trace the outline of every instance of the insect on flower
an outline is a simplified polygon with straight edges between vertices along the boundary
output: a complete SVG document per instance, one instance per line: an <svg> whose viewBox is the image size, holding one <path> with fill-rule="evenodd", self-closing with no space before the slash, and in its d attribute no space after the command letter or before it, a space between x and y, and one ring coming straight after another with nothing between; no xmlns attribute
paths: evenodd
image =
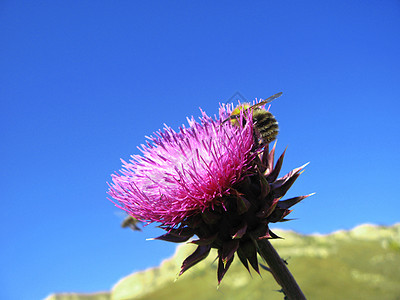
<svg viewBox="0 0 400 300"><path fill-rule="evenodd" d="M282 91L260 102L253 105L246 103L240 105L234 109L229 117L222 122L223 123L230 121L234 125L238 125L239 121L238 119L241 112L252 112L252 118L255 129L255 139L258 143L260 139L261 145L265 145L276 139L279 130L278 123L273 115L267 110L260 107L266 104L271 102L282 95Z"/></svg>
<svg viewBox="0 0 400 300"><path fill-rule="evenodd" d="M178 132L167 126L150 138L150 142L140 148L142 155L133 155L129 162L122 161L123 167L119 173L113 174L108 193L114 199L117 206L139 221L148 223L157 222L167 233L155 239L178 243L187 241L195 235L198 239L190 241L197 246L196 250L182 262L180 275L209 255L211 249L216 249L218 254L217 278L220 283L236 255L248 271L250 266L259 273L257 253L262 254L262 246L266 239L279 238L269 229L269 223L284 222L291 211L291 207L310 195L281 200L302 172L305 165L295 169L283 176L279 177L284 155L283 153L274 165L275 146L270 150L267 142L276 137L277 127L275 118L261 106L279 97L281 92L253 106L247 104L237 108L222 105L217 118L213 119L203 112L199 122L189 118L189 127L182 126ZM255 130L262 138L262 142L253 143ZM231 121L236 126L228 126L227 121ZM262 117L255 118L255 114Z"/></svg>

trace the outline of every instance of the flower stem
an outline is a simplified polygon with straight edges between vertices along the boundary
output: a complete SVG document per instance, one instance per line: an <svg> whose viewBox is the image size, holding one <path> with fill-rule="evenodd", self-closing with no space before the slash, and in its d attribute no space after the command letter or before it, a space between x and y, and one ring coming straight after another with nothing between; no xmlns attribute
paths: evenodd
<svg viewBox="0 0 400 300"><path fill-rule="evenodd" d="M271 244L267 239L263 239L257 241L259 248L259 253L268 265L272 274L279 285L281 286L286 297L291 300L297 300L306 299L300 288L284 262Z"/></svg>

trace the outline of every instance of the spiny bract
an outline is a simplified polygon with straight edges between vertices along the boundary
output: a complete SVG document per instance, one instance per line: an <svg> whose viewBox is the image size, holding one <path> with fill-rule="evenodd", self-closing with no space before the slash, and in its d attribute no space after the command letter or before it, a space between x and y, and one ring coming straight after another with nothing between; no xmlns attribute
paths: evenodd
<svg viewBox="0 0 400 300"><path fill-rule="evenodd" d="M220 282L233 261L235 252L245 267L249 270L248 262L253 267L255 271L259 272L257 253L259 248L258 241L262 239L270 239L279 238L269 228L268 224L271 223L287 221L286 216L292 211L288 209L310 195L296 197L285 200L280 200L299 176L304 167L297 168L282 177L277 178L282 165L284 152L273 167L275 147L269 152L267 145L262 153L251 162L252 167L243 174L243 180L233 185L229 195L224 196L220 201L222 205L207 209L202 213L192 216L181 223L179 228L162 227L169 232L157 238L158 239L173 242L185 242L195 235L199 238L191 242L199 246L182 264L180 275L197 263L207 257L212 247L218 249L218 282Z"/></svg>

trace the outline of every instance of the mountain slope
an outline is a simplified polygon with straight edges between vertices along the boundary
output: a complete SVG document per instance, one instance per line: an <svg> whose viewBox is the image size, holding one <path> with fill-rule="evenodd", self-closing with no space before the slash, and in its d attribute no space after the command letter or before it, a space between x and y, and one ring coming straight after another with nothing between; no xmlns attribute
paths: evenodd
<svg viewBox="0 0 400 300"><path fill-rule="evenodd" d="M340 231L327 235L302 235L292 232L275 230L284 239L272 241L281 257L287 260L291 271L308 299L400 299L400 223L390 227L367 225L361 225L350 231ZM208 258L189 270L174 282L183 259L196 249L194 245L181 245L171 259L165 260L159 267L135 273L120 280L113 288L109 294L102 293L89 295L69 294L61 294L49 296L48 300L84 300L171 299L177 300L184 299L245 299L249 296L253 299L283 299L283 295L277 291L279 287L267 271L261 271L262 278L254 271L251 276L236 258L221 284L217 290L216 265L214 261L216 253L211 253Z"/></svg>

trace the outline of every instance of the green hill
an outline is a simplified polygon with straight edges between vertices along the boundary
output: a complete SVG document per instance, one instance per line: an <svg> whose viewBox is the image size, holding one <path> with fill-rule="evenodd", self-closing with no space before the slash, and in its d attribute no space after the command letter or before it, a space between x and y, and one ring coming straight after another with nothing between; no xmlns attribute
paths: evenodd
<svg viewBox="0 0 400 300"><path fill-rule="evenodd" d="M350 231L340 231L327 235L302 235L288 231L273 231L286 239L271 241L281 256L287 260L291 271L308 299L372 299L387 300L400 299L400 223L390 227L367 225L361 225ZM165 299L183 300L190 299L245 299L249 297L253 300L260 299L283 299L283 295L277 291L279 287L267 271L261 271L262 278L255 272L250 275L237 258L222 281L221 286L217 289L215 253L211 253L208 258L189 270L175 281L183 259L196 249L194 245L181 245L171 259L166 260L158 267L135 273L120 280L109 293L83 294L57 294L51 295L45 300L117 300L138 299L142 300Z"/></svg>

